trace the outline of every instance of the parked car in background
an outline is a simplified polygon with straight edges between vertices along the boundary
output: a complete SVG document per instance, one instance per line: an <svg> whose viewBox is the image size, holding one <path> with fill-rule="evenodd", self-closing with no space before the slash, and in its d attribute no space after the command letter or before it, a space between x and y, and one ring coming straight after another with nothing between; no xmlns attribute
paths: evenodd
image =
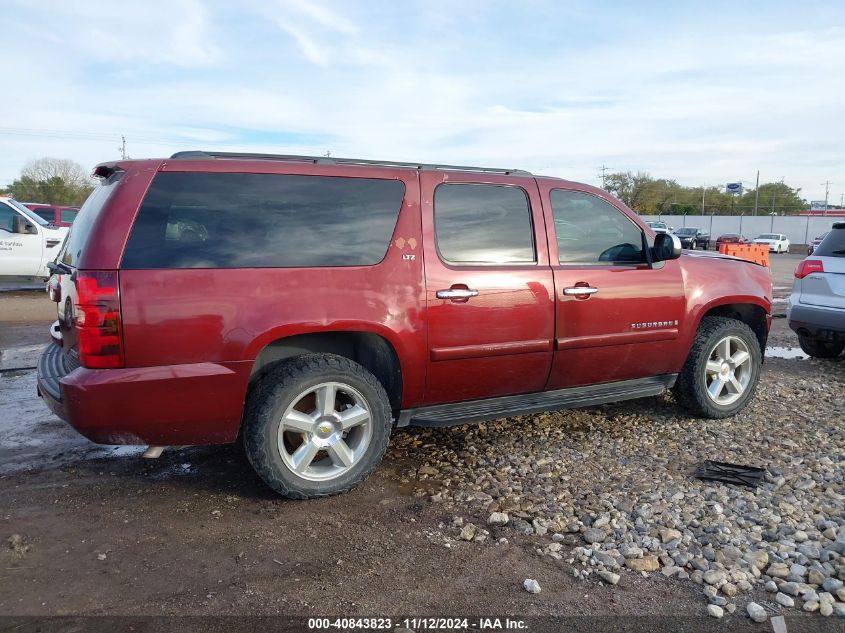
<svg viewBox="0 0 845 633"><path fill-rule="evenodd" d="M812 240L808 246L808 255L813 255L815 250L829 233L829 231L816 237Z"/></svg>
<svg viewBox="0 0 845 633"><path fill-rule="evenodd" d="M790 242L785 234L762 234L753 240L753 244L767 245L770 252L779 253L789 253L790 247Z"/></svg>
<svg viewBox="0 0 845 633"><path fill-rule="evenodd" d="M79 211L78 207L63 206L38 203L22 203L22 204L45 220L51 225L59 227L70 227Z"/></svg>
<svg viewBox="0 0 845 633"><path fill-rule="evenodd" d="M796 269L793 290L788 302L787 315L789 327L797 333L802 350L810 356L822 358L832 358L838 356L845 348L845 222L836 222L816 249L812 256L801 261Z"/></svg>
<svg viewBox="0 0 845 633"><path fill-rule="evenodd" d="M674 234L680 239L683 248L693 250L697 248L708 249L710 242L710 234L700 229L692 227L684 227L676 230Z"/></svg>
<svg viewBox="0 0 845 633"><path fill-rule="evenodd" d="M646 223L655 233L669 233L670 229L665 223L661 221L657 221L647 220Z"/></svg>
<svg viewBox="0 0 845 633"><path fill-rule="evenodd" d="M55 258L68 231L66 228L52 226L47 221L12 198L0 197L0 276L48 277L50 274L46 265Z"/></svg>
<svg viewBox="0 0 845 633"><path fill-rule="evenodd" d="M55 264L49 286L58 314L54 338L39 360L38 390L50 408L91 440L109 444L189 445L233 442L240 437L255 472L276 492L296 499L342 493L359 484L379 463L395 427L448 425L655 395L673 388L677 402L698 416L724 418L740 412L753 399L771 321L772 283L767 267L713 253L682 252L677 236L654 233L623 203L596 187L514 170L309 157L183 152L166 159L118 161L99 165L94 172L102 181L87 200Z"/></svg>
<svg viewBox="0 0 845 633"><path fill-rule="evenodd" d="M744 245L752 243L748 238L740 234L725 234L718 237L716 244L717 248L723 244L737 244Z"/></svg>

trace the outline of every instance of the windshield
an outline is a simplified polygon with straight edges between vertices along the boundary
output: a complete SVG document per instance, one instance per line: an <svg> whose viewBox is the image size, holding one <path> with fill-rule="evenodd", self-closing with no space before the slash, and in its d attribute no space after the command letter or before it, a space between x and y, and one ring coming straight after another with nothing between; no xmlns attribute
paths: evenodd
<svg viewBox="0 0 845 633"><path fill-rule="evenodd" d="M676 231L676 234L683 235L693 235L697 233L698 229L694 228L681 228Z"/></svg>
<svg viewBox="0 0 845 633"><path fill-rule="evenodd" d="M666 227L665 223L655 221L651 221L646 223L652 228L666 228Z"/></svg>
<svg viewBox="0 0 845 633"><path fill-rule="evenodd" d="M779 236L774 234L762 234L764 235L760 235L757 239L775 240L779 240Z"/></svg>
<svg viewBox="0 0 845 633"><path fill-rule="evenodd" d="M9 199L8 202L17 209L23 213L29 218L38 224L42 226L47 226L51 224L30 210L20 203L13 199Z"/></svg>

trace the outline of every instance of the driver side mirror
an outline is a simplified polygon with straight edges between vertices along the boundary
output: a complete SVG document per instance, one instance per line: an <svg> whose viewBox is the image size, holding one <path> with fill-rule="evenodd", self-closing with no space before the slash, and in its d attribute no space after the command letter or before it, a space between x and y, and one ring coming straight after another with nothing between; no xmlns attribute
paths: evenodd
<svg viewBox="0 0 845 633"><path fill-rule="evenodd" d="M13 232L20 234L37 234L37 228L25 218L19 215L13 218Z"/></svg>
<svg viewBox="0 0 845 633"><path fill-rule="evenodd" d="M653 248L653 261L657 262L680 258L682 247L680 240L676 235L667 233L661 233L656 235Z"/></svg>

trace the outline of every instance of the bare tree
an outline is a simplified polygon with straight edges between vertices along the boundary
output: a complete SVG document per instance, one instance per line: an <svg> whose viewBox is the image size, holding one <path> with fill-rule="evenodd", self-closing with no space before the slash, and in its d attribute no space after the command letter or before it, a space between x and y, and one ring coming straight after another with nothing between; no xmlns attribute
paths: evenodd
<svg viewBox="0 0 845 633"><path fill-rule="evenodd" d="M44 202L56 204L79 205L86 199L96 183L83 166L71 160L47 157L26 163L19 177L9 187L10 192L18 199L34 202Z"/></svg>

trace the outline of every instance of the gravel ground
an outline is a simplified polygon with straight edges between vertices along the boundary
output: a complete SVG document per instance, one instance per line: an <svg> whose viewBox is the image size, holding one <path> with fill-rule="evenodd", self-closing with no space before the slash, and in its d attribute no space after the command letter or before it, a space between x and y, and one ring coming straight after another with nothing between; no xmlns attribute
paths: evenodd
<svg viewBox="0 0 845 633"><path fill-rule="evenodd" d="M396 437L389 451L394 459L426 449L426 462L405 477L425 484L416 493L451 509L457 514L450 533L456 538L490 543L519 534L539 536L536 553L575 565L578 578L596 577L615 585L620 569L662 575L698 583L711 603L728 609L745 606L755 589L764 588L771 593L763 604L778 613L785 601L774 602L778 592L794 597L796 608L845 617L845 483L841 474L845 463L845 361L788 360L770 359L753 404L735 419L718 421L686 417L668 396L590 409L527 416L450 429L417 429ZM693 475L698 465L707 459L766 468L766 475L757 489L698 480Z"/></svg>

